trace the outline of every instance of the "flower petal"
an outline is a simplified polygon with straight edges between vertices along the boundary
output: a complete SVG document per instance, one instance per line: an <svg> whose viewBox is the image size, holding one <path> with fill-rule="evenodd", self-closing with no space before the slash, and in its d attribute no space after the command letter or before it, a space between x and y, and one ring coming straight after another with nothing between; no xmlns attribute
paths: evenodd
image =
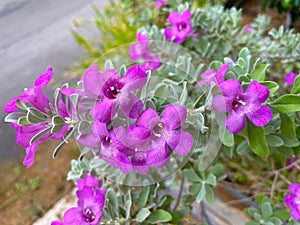
<svg viewBox="0 0 300 225"><path fill-rule="evenodd" d="M179 15L178 12L171 12L168 17L168 22L173 25L176 25L177 24L179 19Z"/></svg>
<svg viewBox="0 0 300 225"><path fill-rule="evenodd" d="M173 130L168 137L166 141L167 143L172 149L174 151L178 154L188 154L190 151L193 144L193 139L192 135L187 132L179 130Z"/></svg>
<svg viewBox="0 0 300 225"><path fill-rule="evenodd" d="M149 173L148 172L147 159L147 151L140 151L142 152L138 152L134 153L133 158L132 156L131 163L133 168L136 173L145 174Z"/></svg>
<svg viewBox="0 0 300 225"><path fill-rule="evenodd" d="M244 93L241 85L237 80L233 79L230 79L223 82L219 85L219 87L221 91L224 95L231 96L235 97L236 95Z"/></svg>
<svg viewBox="0 0 300 225"><path fill-rule="evenodd" d="M84 223L84 218L82 216L82 209L79 207L74 207L69 209L65 212L64 217L64 223L67 224L75 225L76 224L82 224L83 221Z"/></svg>
<svg viewBox="0 0 300 225"><path fill-rule="evenodd" d="M294 83L295 78L299 75L294 73L289 73L287 74L286 74L285 78L285 82L289 84L293 85Z"/></svg>
<svg viewBox="0 0 300 225"><path fill-rule="evenodd" d="M265 86L256 81L252 81L249 85L246 91L245 92L245 96L250 99L251 102L257 102L257 101L261 103L265 102L268 97L269 97L270 93L269 89Z"/></svg>
<svg viewBox="0 0 300 225"><path fill-rule="evenodd" d="M27 167L28 168L33 165L34 161L35 154L38 146L38 143L33 143L33 144L27 147L26 150L26 155L23 161L23 165Z"/></svg>
<svg viewBox="0 0 300 225"><path fill-rule="evenodd" d="M232 109L233 98L231 97L224 96L220 95L216 95L215 97L214 95L213 101L212 103L213 107L216 111L223 112L231 111Z"/></svg>
<svg viewBox="0 0 300 225"><path fill-rule="evenodd" d="M85 90L86 95L97 98L102 92L102 88L106 81L110 79L119 79L118 71L114 70L108 70L103 73L100 73L97 69L97 65L92 65L84 72L82 80L83 84L84 92Z"/></svg>
<svg viewBox="0 0 300 225"><path fill-rule="evenodd" d="M130 130L133 135L139 139L146 139L150 137L151 135L151 133L149 129L148 128L140 127L135 127Z"/></svg>
<svg viewBox="0 0 300 225"><path fill-rule="evenodd" d="M40 86L47 86L51 80L54 74L53 69L52 67L48 67L45 74L41 74L36 80L34 84L35 87Z"/></svg>
<svg viewBox="0 0 300 225"><path fill-rule="evenodd" d="M104 123L108 122L113 118L116 113L116 111L117 101L106 98L105 98L101 101L92 109L90 114L97 120Z"/></svg>
<svg viewBox="0 0 300 225"><path fill-rule="evenodd" d="M162 113L162 120L170 130L173 130L184 124L187 116L187 110L184 106L173 104L171 104L167 106Z"/></svg>
<svg viewBox="0 0 300 225"><path fill-rule="evenodd" d="M45 94L42 88L42 86L37 86L37 87L26 89L24 92L24 97L21 99L25 102L29 102L39 110L42 112L46 113L46 109L50 109L50 102L48 98Z"/></svg>
<svg viewBox="0 0 300 225"><path fill-rule="evenodd" d="M254 106L251 106L249 111L246 111L246 114L250 121L256 126L265 126L272 118L272 112L270 108L266 106L256 105L252 105Z"/></svg>
<svg viewBox="0 0 300 225"><path fill-rule="evenodd" d="M169 27L165 28L164 34L166 39L170 41L174 38L172 37L176 37L176 28L172 27Z"/></svg>
<svg viewBox="0 0 300 225"><path fill-rule="evenodd" d="M101 144L100 139L99 137L93 134L83 134L85 135L81 135L76 141L78 141L76 142L84 146L91 148L96 149L100 148Z"/></svg>
<svg viewBox="0 0 300 225"><path fill-rule="evenodd" d="M16 142L25 148L29 146L30 142L31 139L38 133L47 128L48 122L44 122L42 123L34 124L29 126L25 126L17 125L17 124L13 126L16 130L18 133L17 132ZM47 137L50 135L46 133L44 136Z"/></svg>
<svg viewBox="0 0 300 225"><path fill-rule="evenodd" d="M16 101L19 100L23 100L21 99L25 96L19 96L15 98L14 98L7 103L4 107L3 109L7 112L6 113L16 112L14 111L18 110L18 106L16 105Z"/></svg>
<svg viewBox="0 0 300 225"><path fill-rule="evenodd" d="M147 155L147 165L157 168L161 168L165 166L166 166L169 161L170 157L170 153L169 151L166 143L161 144L163 145L158 146L154 149L148 150Z"/></svg>
<svg viewBox="0 0 300 225"><path fill-rule="evenodd" d="M222 83L224 80L224 76L227 71L228 71L230 64L231 63L228 63L221 65L218 70L216 76L215 76L217 83L218 84Z"/></svg>
<svg viewBox="0 0 300 225"><path fill-rule="evenodd" d="M295 219L296 220L300 220L300 208L297 204L297 207L293 208L290 213L291 217Z"/></svg>
<svg viewBox="0 0 300 225"><path fill-rule="evenodd" d="M192 18L192 13L188 10L184 10L180 16L180 20L182 21L186 21L190 20L191 16Z"/></svg>
<svg viewBox="0 0 300 225"><path fill-rule="evenodd" d="M144 70L141 69L139 65L135 65L135 66L130 67L127 71L125 75L121 80L121 82L125 83L124 88L126 88L128 90L135 90L145 85L145 84L147 80L147 75Z"/></svg>
<svg viewBox="0 0 300 225"><path fill-rule="evenodd" d="M160 120L157 113L154 109L150 108L149 108L144 111L136 122L136 125L142 127L146 128L151 129L152 125L158 123Z"/></svg>
<svg viewBox="0 0 300 225"><path fill-rule="evenodd" d="M246 123L246 119L243 113L237 113L234 111L232 111L230 115L227 118L225 122L225 126L230 132L235 134L240 132L244 128Z"/></svg>
<svg viewBox="0 0 300 225"><path fill-rule="evenodd" d="M122 93L117 97L119 101L122 112L130 118L137 118L141 113L143 109L143 102L133 94L128 91L122 91Z"/></svg>

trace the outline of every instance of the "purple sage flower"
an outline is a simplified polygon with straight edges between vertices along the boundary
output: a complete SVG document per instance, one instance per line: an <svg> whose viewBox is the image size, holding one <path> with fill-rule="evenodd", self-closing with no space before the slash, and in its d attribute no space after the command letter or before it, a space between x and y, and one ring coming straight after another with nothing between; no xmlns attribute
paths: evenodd
<svg viewBox="0 0 300 225"><path fill-rule="evenodd" d="M141 65L141 69L145 71L149 70L152 71L159 68L161 66L161 62L159 57L158 55L154 55L152 56L147 57L149 58L144 58L145 63Z"/></svg>
<svg viewBox="0 0 300 225"><path fill-rule="evenodd" d="M183 125L187 116L187 112L186 108L180 105L171 104L165 108L160 118L155 110L151 108L146 109L136 122L136 127L130 129L134 136L141 140L145 140L145 143L150 142L150 144L146 144L143 148L137 148L132 163L144 169L143 167L150 166L160 168L164 166L168 163L170 155L168 148L169 145L172 150L178 154L188 154L190 151L193 144L193 136L183 130L175 130Z"/></svg>
<svg viewBox="0 0 300 225"><path fill-rule="evenodd" d="M300 185L296 183L289 185L289 189L291 193L292 194L286 194L284 197L284 201L287 207L291 208L291 212L290 213L291 217L295 219L296 220L300 220Z"/></svg>
<svg viewBox="0 0 300 225"><path fill-rule="evenodd" d="M157 0L155 4L155 7L158 8L164 6L168 4L167 1L168 0Z"/></svg>
<svg viewBox="0 0 300 225"><path fill-rule="evenodd" d="M287 166L288 166L297 161L297 157L294 157L286 159L285 163L286 165ZM287 170L292 171L294 168L294 166L292 166Z"/></svg>
<svg viewBox="0 0 300 225"><path fill-rule="evenodd" d="M34 84L34 87L32 88L25 89L24 93L21 95L16 97L10 101L4 106L4 110L8 113L15 112L18 108L17 104L16 106L16 100L20 100L25 103L29 102L39 110L45 113L46 109L50 109L49 102L50 104L49 100L42 89L42 87L47 86L51 80L54 73L53 74L53 69L50 67L48 67L45 74L41 74L36 80Z"/></svg>
<svg viewBox="0 0 300 225"><path fill-rule="evenodd" d="M244 32L247 33L251 33L253 31L254 27L253 25L249 25L245 27Z"/></svg>
<svg viewBox="0 0 300 225"><path fill-rule="evenodd" d="M67 225L97 225L101 219L103 214L102 210L104 206L105 200L105 191L98 189L94 190L90 188L86 187L80 190L77 190L76 194L78 198L78 206L69 209L65 212L64 217L64 222L56 221L50 225L58 225L62 224Z"/></svg>
<svg viewBox="0 0 300 225"><path fill-rule="evenodd" d="M291 85L293 85L296 78L296 77L300 75L300 69L298 74L292 73L290 73L286 74L285 78L285 82Z"/></svg>
<svg viewBox="0 0 300 225"><path fill-rule="evenodd" d="M192 30L192 26L190 22L190 19L192 16L191 12L187 10L184 10L180 16L177 12L171 12L168 18L168 22L174 27L169 27L165 29L165 36L167 40L173 40L174 42L179 44L185 41L186 38L191 34Z"/></svg>
<svg viewBox="0 0 300 225"><path fill-rule="evenodd" d="M150 49L149 50L148 36L142 33L143 32L138 32L137 35L137 43L134 43L130 45L129 54L131 55L130 60L135 61L139 60L141 58L143 59L151 56Z"/></svg>
<svg viewBox="0 0 300 225"><path fill-rule="evenodd" d="M221 65L217 72L213 69L206 70L201 76L203 80L202 80L196 84L194 88L196 88L206 83L207 84L209 84L213 82L218 85L222 83L224 80L224 76L228 70L230 63L226 63L226 64Z"/></svg>
<svg viewBox="0 0 300 225"><path fill-rule="evenodd" d="M91 111L91 115L97 120L104 123L110 121L115 114L118 105L119 105L124 114L131 118L137 118L142 111L143 107L143 102L130 92L142 87L146 82L147 78L147 74L137 65L133 66L126 71L125 77L121 78L117 71L113 69L105 71L104 73L101 73L96 70L97 66L93 65L83 74L83 82L84 92L91 96L100 100Z"/></svg>
<svg viewBox="0 0 300 225"><path fill-rule="evenodd" d="M77 140L78 143L88 147L96 149L100 149L99 153L99 157L104 160L113 167L119 168L122 172L127 174L132 168L126 152L130 152L132 151L125 146L122 142L123 141L118 139L119 137L124 136L119 134L124 129L121 127L117 127L109 131L107 129L105 124L95 120L92 129L92 133L83 135Z"/></svg>
<svg viewBox="0 0 300 225"><path fill-rule="evenodd" d="M229 79L221 83L219 87L224 96L220 95L216 95L213 99L213 108L220 112L230 112L230 114L227 118L225 122L225 126L230 132L235 134L240 132L245 127L246 121L246 115L252 123L256 126L265 126L272 118L272 112L269 107L260 104L264 103L269 96L270 92L268 88L255 81L251 81L246 91L244 92L241 85L238 81L233 79Z"/></svg>

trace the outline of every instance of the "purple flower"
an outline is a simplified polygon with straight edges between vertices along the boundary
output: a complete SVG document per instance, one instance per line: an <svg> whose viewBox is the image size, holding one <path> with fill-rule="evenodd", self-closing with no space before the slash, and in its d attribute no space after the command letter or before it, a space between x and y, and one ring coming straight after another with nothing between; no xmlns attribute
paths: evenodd
<svg viewBox="0 0 300 225"><path fill-rule="evenodd" d="M153 55L155 56L149 56L148 58L144 58L145 63L141 65L141 69L145 71L149 70L152 71L159 68L161 66L161 62L159 56L157 55Z"/></svg>
<svg viewBox="0 0 300 225"><path fill-rule="evenodd" d="M11 123L11 125L17 132L16 142L26 149L26 155L23 161L23 163L27 168L31 166L34 162L34 158L36 150L37 150L38 144L49 138L52 134L49 132L47 132L36 141L34 143L30 144L31 139L37 134L47 128L48 124L48 122L41 122L43 123L33 124L29 126L22 126L17 124Z"/></svg>
<svg viewBox="0 0 300 225"><path fill-rule="evenodd" d="M141 58L147 58L151 56L150 50L149 47L148 39L147 35L143 34L142 32L138 32L137 35L137 41L139 42L131 44L130 47L129 51L130 55L131 55L130 60L135 61L139 60Z"/></svg>
<svg viewBox="0 0 300 225"><path fill-rule="evenodd" d="M192 30L192 26L190 22L190 19L192 15L190 11L187 10L183 11L181 15L179 15L178 12L171 12L168 18L168 22L174 27L169 27L165 29L165 36L167 40L173 40L174 42L179 44L185 41L186 38L191 34Z"/></svg>
<svg viewBox="0 0 300 225"><path fill-rule="evenodd" d="M251 33L253 31L254 27L253 25L249 25L245 27L244 32L247 33Z"/></svg>
<svg viewBox="0 0 300 225"><path fill-rule="evenodd" d="M296 78L296 77L300 75L300 69L298 74L292 73L290 73L286 74L285 78L285 82L291 85L293 85Z"/></svg>
<svg viewBox="0 0 300 225"><path fill-rule="evenodd" d="M226 72L227 72L230 65L230 63L226 63L226 64L221 65L217 72L213 69L206 70L201 76L203 80L202 80L196 84L194 88L196 88L200 86L205 83L208 84L212 83L213 82L217 84L217 85L221 84L224 80L224 76Z"/></svg>
<svg viewBox="0 0 300 225"><path fill-rule="evenodd" d="M137 35L137 39L138 43L131 44L130 47L129 52L131 56L130 58L132 61L136 61L140 59L140 58L144 60L146 62L141 65L141 69L145 71L150 70L152 71L160 67L161 64L159 55L152 55L150 52L149 46L148 39L147 35L143 34L140 32L138 32Z"/></svg>
<svg viewBox="0 0 300 225"><path fill-rule="evenodd" d="M158 8L162 6L164 6L168 4L167 1L168 0L157 0L155 4L155 7Z"/></svg>
<svg viewBox="0 0 300 225"><path fill-rule="evenodd" d="M135 65L128 69L128 70L123 78L121 78L117 71L113 69L106 71L102 74L96 70L97 66L92 66L84 73L83 78L83 82L84 92L93 97L100 100L91 111L91 115L97 120L101 122L106 122L110 121L115 114L118 105L119 105L124 114L131 118L137 118L142 111L143 107L143 102L130 92L143 86L146 82L147 78L147 74L137 65Z"/></svg>
<svg viewBox="0 0 300 225"><path fill-rule="evenodd" d="M50 224L53 225L67 225L63 223L64 222L58 221L54 221Z"/></svg>
<svg viewBox="0 0 300 225"><path fill-rule="evenodd" d="M288 166L297 161L297 157L294 157L286 159L285 164L286 162L286 166ZM294 166L292 166L287 170L292 171L294 168Z"/></svg>
<svg viewBox="0 0 300 225"><path fill-rule="evenodd" d="M120 132L123 132L124 129L122 127L118 127L108 131L105 124L95 120L92 129L92 133L83 135L77 140L78 143L83 145L89 147L96 149L100 149L99 154L100 158L104 160L113 167L119 167L123 173L128 173L132 169L130 161L125 153L130 151L118 138L122 136L127 136L125 135L121 135Z"/></svg>
<svg viewBox="0 0 300 225"><path fill-rule="evenodd" d="M90 188L86 187L80 190L77 190L76 194L78 198L78 206L76 207L71 208L66 211L64 215L64 223L57 221L53 222L51 225L61 224L70 225L97 225L100 221L102 217L103 213L102 210L104 206L105 200L105 191L103 191L99 189L94 190Z"/></svg>
<svg viewBox="0 0 300 225"><path fill-rule="evenodd" d="M264 103L269 96L270 92L268 88L255 81L251 81L246 91L244 93L241 85L238 81L233 79L229 79L221 83L219 87L224 96L220 95L216 95L213 99L213 108L220 112L231 112L227 118L225 122L225 126L230 132L235 134L240 132L245 127L246 121L246 115L252 123L256 126L265 126L272 118L272 113L269 107L260 104Z"/></svg>
<svg viewBox="0 0 300 225"><path fill-rule="evenodd" d="M296 220L300 220L300 185L296 183L289 185L289 189L291 192L291 194L286 194L284 197L284 201L287 207L291 208L292 209L290 213L291 217L292 217Z"/></svg>
<svg viewBox="0 0 300 225"><path fill-rule="evenodd" d="M146 109L136 122L136 127L130 129L134 136L141 140L144 140L146 144L142 147L137 148L132 160L135 167L140 166L143 171L147 166L150 166L160 168L164 166L168 163L170 155L168 148L169 145L173 151L179 154L188 154L190 151L193 144L193 138L190 134L177 128L183 125L186 119L187 113L186 108L180 105L171 104L165 108L160 118L155 110L151 108Z"/></svg>
<svg viewBox="0 0 300 225"><path fill-rule="evenodd" d="M16 106L16 100L20 100L25 103L29 102L39 110L45 113L46 109L50 109L49 102L50 104L49 100L42 89L43 86L47 86L51 80L53 75L53 69L51 67L47 68L47 69L45 74L41 74L36 80L33 88L25 89L24 93L21 95L16 97L10 101L4 106L4 110L8 113L15 112L18 108L17 104Z"/></svg>
<svg viewBox="0 0 300 225"><path fill-rule="evenodd" d="M86 187L93 189L96 189L100 187L101 185L101 183L96 177L92 176L90 173L86 175L84 179L79 179L77 182L77 186L79 190L81 190L85 188Z"/></svg>

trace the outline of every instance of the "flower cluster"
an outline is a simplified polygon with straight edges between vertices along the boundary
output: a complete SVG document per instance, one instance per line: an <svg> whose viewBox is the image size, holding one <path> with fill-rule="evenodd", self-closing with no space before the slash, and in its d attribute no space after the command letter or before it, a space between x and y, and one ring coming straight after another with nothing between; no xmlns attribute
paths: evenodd
<svg viewBox="0 0 300 225"><path fill-rule="evenodd" d="M59 221L53 221L50 225L97 225L101 219L103 214L102 210L105 204L106 189L100 189L101 183L97 178L89 174L85 178L78 180L77 185L78 190L76 192L78 199L78 206L69 209L65 212L63 217L64 221L63 222Z"/></svg>
<svg viewBox="0 0 300 225"><path fill-rule="evenodd" d="M113 167L119 167L123 173L127 173L133 169L138 173L146 174L149 167L162 167L166 165L170 158L169 145L177 154L186 154L190 152L193 142L193 138L189 133L176 129L183 125L187 116L187 112L186 108L180 105L172 104L168 105L162 113L161 119L153 108L149 108L143 111L144 106L141 100L130 91L140 89L147 82L147 76L140 66L136 65L128 69L128 70L122 79L116 70L109 70L102 73L96 70L96 66L92 66L83 74L83 90L77 91L81 99L93 97L97 102L90 112L94 119L91 132L81 135L77 141L83 145L95 149L100 149L99 156ZM117 113L117 105L128 119L137 119L135 123L132 123L126 126L114 126L113 118Z"/></svg>
<svg viewBox="0 0 300 225"><path fill-rule="evenodd" d="M16 115L21 116L17 121L9 123L17 132L16 142L26 149L26 156L23 163L26 167L30 167L34 162L35 153L39 144L49 138L53 138L59 140L63 138L65 134L70 128L69 124L62 123L61 126L55 128L49 124L54 123L52 119L57 120L65 120L73 115L74 111L68 111L64 101L61 97L57 100L57 105L52 105L42 89L45 86L49 84L53 76L53 70L51 67L47 69L45 74L42 74L35 80L34 87L26 89L23 94L14 98L5 105L4 110L11 115ZM27 114L17 111L20 109L27 109ZM57 116L52 118L48 115L50 111ZM31 104L31 106L27 106L27 104Z"/></svg>
<svg viewBox="0 0 300 225"><path fill-rule="evenodd" d="M284 201L286 205L286 206L292 209L290 213L291 217L292 217L296 220L300 220L300 185L296 183L289 185L289 189L291 193L286 195L285 194Z"/></svg>

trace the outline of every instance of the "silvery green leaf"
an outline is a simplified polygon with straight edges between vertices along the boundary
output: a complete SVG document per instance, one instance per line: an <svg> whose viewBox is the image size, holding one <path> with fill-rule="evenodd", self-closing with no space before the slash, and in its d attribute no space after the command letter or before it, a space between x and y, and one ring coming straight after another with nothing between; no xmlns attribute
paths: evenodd
<svg viewBox="0 0 300 225"><path fill-rule="evenodd" d="M31 145L42 137L48 132L50 132L51 128L52 127L48 127L38 133L32 137L30 141L30 145Z"/></svg>
<svg viewBox="0 0 300 225"><path fill-rule="evenodd" d="M145 206L148 200L148 199L150 192L150 187L149 185L144 187L143 187L139 195L139 200L138 198L137 205L139 209L140 209Z"/></svg>
<svg viewBox="0 0 300 225"><path fill-rule="evenodd" d="M29 125L31 125L30 121L29 123L26 116L23 116L19 117L19 118L17 122L17 124L24 126Z"/></svg>
<svg viewBox="0 0 300 225"><path fill-rule="evenodd" d="M52 134L56 133L62 129L62 127L66 125L65 121L64 120L61 116L57 115L53 117L52 120L52 125L51 132Z"/></svg>
<svg viewBox="0 0 300 225"><path fill-rule="evenodd" d="M28 106L27 108L26 102L25 104L22 100L18 99L17 101L16 99L16 105L17 105L19 109L26 110L27 110Z"/></svg>
<svg viewBox="0 0 300 225"><path fill-rule="evenodd" d="M105 71L109 70L114 69L114 68L113 64L111 60L106 60L104 67Z"/></svg>
<svg viewBox="0 0 300 225"><path fill-rule="evenodd" d="M144 208L142 208L138 213L136 217L136 221L140 223L144 221L148 218L151 213L149 210L150 209Z"/></svg>
<svg viewBox="0 0 300 225"><path fill-rule="evenodd" d="M28 112L27 113L27 121L33 124L36 124L41 122L45 122L47 119L47 115L42 112L41 112L35 108L31 107L27 108Z"/></svg>
<svg viewBox="0 0 300 225"><path fill-rule="evenodd" d="M11 123L17 123L20 117L25 116L26 116L25 112L13 112L9 114L4 118L4 122Z"/></svg>
<svg viewBox="0 0 300 225"><path fill-rule="evenodd" d="M119 70L120 79L121 78L123 78L126 73L127 70L126 65L122 65Z"/></svg>

